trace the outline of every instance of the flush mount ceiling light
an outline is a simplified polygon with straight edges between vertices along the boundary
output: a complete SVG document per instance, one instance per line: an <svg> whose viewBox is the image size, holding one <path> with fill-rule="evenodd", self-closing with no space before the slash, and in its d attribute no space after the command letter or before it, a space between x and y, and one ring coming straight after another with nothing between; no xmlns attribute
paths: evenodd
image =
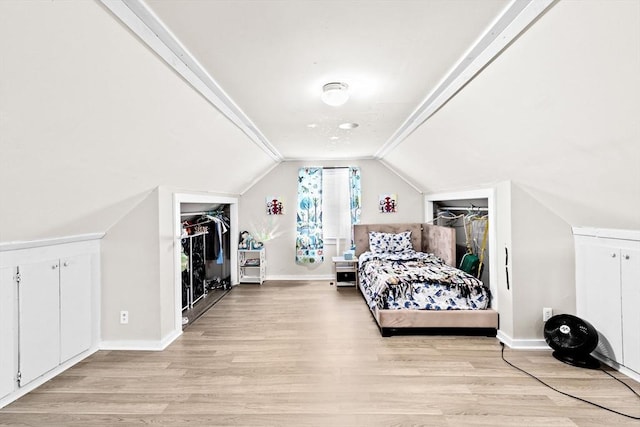
<svg viewBox="0 0 640 427"><path fill-rule="evenodd" d="M359 125L358 123L348 122L344 122L346 123L342 123L337 127L344 130L348 130L357 128Z"/></svg>
<svg viewBox="0 0 640 427"><path fill-rule="evenodd" d="M344 104L349 98L348 87L347 83L337 82L333 82L323 85L323 91L321 97L322 101L328 105L333 106L339 106Z"/></svg>

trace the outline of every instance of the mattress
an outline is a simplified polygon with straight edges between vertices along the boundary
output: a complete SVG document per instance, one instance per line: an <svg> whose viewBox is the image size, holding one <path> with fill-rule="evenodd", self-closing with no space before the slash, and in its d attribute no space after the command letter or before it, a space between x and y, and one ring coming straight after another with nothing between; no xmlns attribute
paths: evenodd
<svg viewBox="0 0 640 427"><path fill-rule="evenodd" d="M481 281L459 269L447 265L439 258L433 254L410 250L399 253L381 253L365 252L360 255L358 261L359 285L363 295L371 309L450 310L483 310L489 308L490 298L490 291Z"/></svg>

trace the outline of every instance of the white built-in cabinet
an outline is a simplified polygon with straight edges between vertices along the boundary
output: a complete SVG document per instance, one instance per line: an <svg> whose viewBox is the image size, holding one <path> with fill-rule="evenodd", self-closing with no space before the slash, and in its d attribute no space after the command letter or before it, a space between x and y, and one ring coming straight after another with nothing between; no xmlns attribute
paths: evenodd
<svg viewBox="0 0 640 427"><path fill-rule="evenodd" d="M99 242L83 240L78 242L69 242L40 246L33 244L0 247L0 407L5 403L45 381L72 363L77 356L87 355L97 347L98 329L97 297L99 293Z"/></svg>
<svg viewBox="0 0 640 427"><path fill-rule="evenodd" d="M26 384L91 347L91 260L89 254L28 264L17 266L18 282L19 324L18 338L19 346L19 366L20 384Z"/></svg>
<svg viewBox="0 0 640 427"><path fill-rule="evenodd" d="M17 369L16 367L17 355L16 350L17 337L15 333L16 324L13 307L16 301L14 290L10 285L13 275L13 270L8 267L0 267L0 400L14 391L15 387Z"/></svg>
<svg viewBox="0 0 640 427"><path fill-rule="evenodd" d="M592 324L598 331L600 340L596 352L603 360L615 366L620 365L640 375L640 231L614 230L574 227L576 257L576 307L577 315Z"/></svg>

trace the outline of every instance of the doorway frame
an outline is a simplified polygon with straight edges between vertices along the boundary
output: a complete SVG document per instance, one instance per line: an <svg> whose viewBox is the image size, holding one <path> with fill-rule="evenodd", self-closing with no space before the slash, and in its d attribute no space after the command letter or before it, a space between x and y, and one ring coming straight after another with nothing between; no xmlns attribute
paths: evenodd
<svg viewBox="0 0 640 427"><path fill-rule="evenodd" d="M238 197L220 196L207 194L185 193L174 193L173 197L174 249L174 282L175 314L175 330L182 331L182 294L181 290L182 286L181 261L181 236L182 232L181 209L181 204L186 203L219 204L229 205L230 234L230 267L231 285L234 286L238 284L237 271L237 259L236 252L232 249L238 247Z"/></svg>
<svg viewBox="0 0 640 427"><path fill-rule="evenodd" d="M453 200L476 199L487 199L489 227L488 235L489 247L489 266L490 288L493 298L491 303L493 309L498 310L499 306L497 286L497 276L498 270L496 262L497 261L496 206L496 192L495 188L484 188L480 189L452 192L435 193L424 195L424 218L425 221L432 221L434 217L434 203Z"/></svg>

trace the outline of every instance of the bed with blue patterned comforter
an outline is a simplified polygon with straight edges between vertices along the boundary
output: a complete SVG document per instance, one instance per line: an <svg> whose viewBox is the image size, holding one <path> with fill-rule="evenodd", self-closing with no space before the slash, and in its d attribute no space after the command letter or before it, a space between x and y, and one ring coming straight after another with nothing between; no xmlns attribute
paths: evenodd
<svg viewBox="0 0 640 427"><path fill-rule="evenodd" d="M399 253L383 253L363 252L358 259L359 287L371 309L459 310L483 310L488 308L490 300L490 291L481 281L459 269L447 265L435 255L411 250Z"/></svg>

